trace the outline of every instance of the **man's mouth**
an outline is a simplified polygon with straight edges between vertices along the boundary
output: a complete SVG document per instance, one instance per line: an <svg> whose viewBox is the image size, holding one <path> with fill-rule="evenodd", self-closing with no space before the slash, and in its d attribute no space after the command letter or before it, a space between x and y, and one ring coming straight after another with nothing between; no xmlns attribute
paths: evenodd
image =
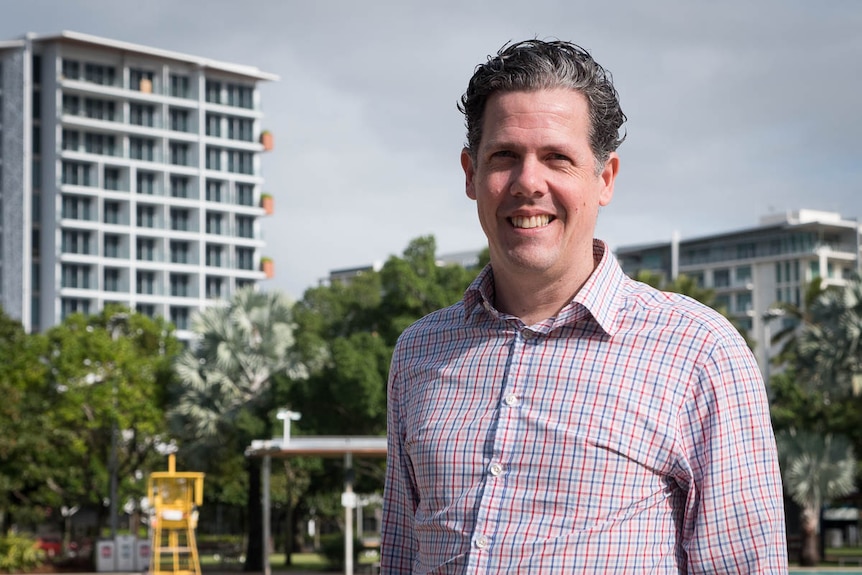
<svg viewBox="0 0 862 575"><path fill-rule="evenodd" d="M530 229L547 226L552 221L553 217L548 214L529 216L513 216L508 219L515 228L526 229Z"/></svg>

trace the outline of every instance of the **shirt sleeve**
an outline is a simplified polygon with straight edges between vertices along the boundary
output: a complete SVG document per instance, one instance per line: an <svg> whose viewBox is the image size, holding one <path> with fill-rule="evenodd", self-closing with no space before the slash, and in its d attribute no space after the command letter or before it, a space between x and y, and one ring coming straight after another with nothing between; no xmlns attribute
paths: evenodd
<svg viewBox="0 0 862 575"><path fill-rule="evenodd" d="M709 355L698 376L692 384L680 424L683 447L687 455L691 475L683 525L683 544L690 573L776 574L787 572L786 536L782 484L765 388L753 356L741 337L733 337L718 343Z"/></svg>
<svg viewBox="0 0 862 575"><path fill-rule="evenodd" d="M404 448L404 434L400 424L398 377L395 357L393 359L388 385L387 408L387 460L381 534L381 572L394 575L412 573L417 544L414 528L414 519L418 500L412 475L409 458Z"/></svg>

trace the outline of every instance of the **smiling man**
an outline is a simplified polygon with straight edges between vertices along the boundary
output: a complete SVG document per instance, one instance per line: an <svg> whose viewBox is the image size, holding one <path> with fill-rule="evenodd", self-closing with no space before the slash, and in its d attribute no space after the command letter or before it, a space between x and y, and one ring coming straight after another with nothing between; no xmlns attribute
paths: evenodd
<svg viewBox="0 0 862 575"><path fill-rule="evenodd" d="M466 118L468 142L461 155L468 197L476 201L479 219L490 246L490 261L456 305L427 316L403 332L393 356L388 393L388 458L382 541L382 573L782 573L787 571L782 489L765 391L752 355L738 332L721 315L683 296L660 292L625 277L605 243L593 238L598 211L611 201L619 168L619 130L625 119L609 75L582 49L570 43L532 40L508 46L477 68L460 103Z"/></svg>

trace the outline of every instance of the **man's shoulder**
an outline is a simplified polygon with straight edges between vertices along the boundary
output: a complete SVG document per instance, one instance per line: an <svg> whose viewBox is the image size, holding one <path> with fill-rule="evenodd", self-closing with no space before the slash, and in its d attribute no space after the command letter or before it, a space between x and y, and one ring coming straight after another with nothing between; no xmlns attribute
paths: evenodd
<svg viewBox="0 0 862 575"><path fill-rule="evenodd" d="M678 328L688 327L701 331L706 338L740 337L740 333L733 325L729 319L713 308L687 295L658 289L635 280L629 280L627 284L625 308L643 312L654 321Z"/></svg>
<svg viewBox="0 0 862 575"><path fill-rule="evenodd" d="M413 323L404 330L398 340L413 338L425 334L456 327L464 322L464 305L463 300L450 306L431 312Z"/></svg>

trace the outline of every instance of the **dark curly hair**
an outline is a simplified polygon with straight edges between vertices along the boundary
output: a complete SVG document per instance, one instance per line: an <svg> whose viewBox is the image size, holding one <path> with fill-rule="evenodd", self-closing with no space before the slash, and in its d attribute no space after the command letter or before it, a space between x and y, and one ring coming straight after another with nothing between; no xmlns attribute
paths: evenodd
<svg viewBox="0 0 862 575"><path fill-rule="evenodd" d="M618 132L626 118L620 107L618 94L613 85L611 74L599 65L586 50L577 45L562 41L544 41L535 39L505 45L485 63L477 66L458 107L465 116L467 132L467 149L474 158L482 137L482 123L487 100L495 92L528 91L561 88L568 88L583 93L588 103L591 123L590 144L600 172L611 152L616 150L626 137Z"/></svg>

